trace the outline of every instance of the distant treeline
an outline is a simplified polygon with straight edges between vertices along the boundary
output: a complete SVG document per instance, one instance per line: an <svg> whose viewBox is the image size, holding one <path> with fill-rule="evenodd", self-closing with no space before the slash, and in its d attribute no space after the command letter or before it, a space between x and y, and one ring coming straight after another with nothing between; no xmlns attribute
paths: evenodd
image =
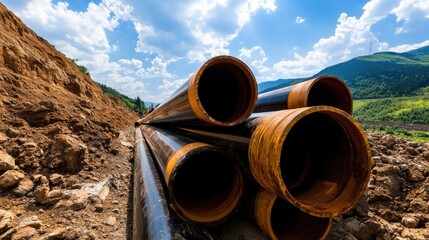
<svg viewBox="0 0 429 240"><path fill-rule="evenodd" d="M130 109L140 114L142 114L146 109L144 102L138 97L135 99L129 97L125 95L120 93L116 90L103 84L98 83L96 82L100 87L106 95L117 97L119 99Z"/></svg>

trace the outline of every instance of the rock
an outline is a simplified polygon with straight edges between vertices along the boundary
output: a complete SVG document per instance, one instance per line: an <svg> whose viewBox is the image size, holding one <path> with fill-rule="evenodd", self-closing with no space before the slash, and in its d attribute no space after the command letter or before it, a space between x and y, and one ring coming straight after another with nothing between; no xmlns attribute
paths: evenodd
<svg viewBox="0 0 429 240"><path fill-rule="evenodd" d="M424 159L429 161L429 151L427 151L423 153L422 156Z"/></svg>
<svg viewBox="0 0 429 240"><path fill-rule="evenodd" d="M54 142L51 146L49 154L47 158L42 162L45 167L52 168L56 168L63 167L67 171L73 173L77 173L82 169L84 162L87 158L88 154L87 146L79 139L75 136L71 135L67 135L61 134L55 138Z"/></svg>
<svg viewBox="0 0 429 240"><path fill-rule="evenodd" d="M18 187L14 190L14 194L18 196L23 196L27 194L34 189L34 183L30 179L26 178L19 183Z"/></svg>
<svg viewBox="0 0 429 240"><path fill-rule="evenodd" d="M25 142L23 145L23 147L28 148L26 149L37 148L37 144L33 142Z"/></svg>
<svg viewBox="0 0 429 240"><path fill-rule="evenodd" d="M15 159L7 153L2 150L0 150L0 170L2 170L4 171L13 169L15 165Z"/></svg>
<svg viewBox="0 0 429 240"><path fill-rule="evenodd" d="M6 136L12 137L10 138L16 137L21 135L20 131L12 128L9 128L6 133L8 135Z"/></svg>
<svg viewBox="0 0 429 240"><path fill-rule="evenodd" d="M2 143L8 140L8 138L4 133L0 132L0 143Z"/></svg>
<svg viewBox="0 0 429 240"><path fill-rule="evenodd" d="M55 173L53 174L49 177L49 179L50 183L55 186L56 185L58 185L62 183L63 181L63 176L59 174Z"/></svg>
<svg viewBox="0 0 429 240"><path fill-rule="evenodd" d="M416 229L407 229L407 228L403 230L401 234L401 237L403 237L407 239L418 240L426 240L427 238L422 235L422 234L417 231L412 231Z"/></svg>
<svg viewBox="0 0 429 240"><path fill-rule="evenodd" d="M389 135L384 135L381 139L380 141L381 143L382 144L387 147L387 148L392 149L395 144L395 138L393 136Z"/></svg>
<svg viewBox="0 0 429 240"><path fill-rule="evenodd" d="M404 216L401 221L402 225L409 228L417 228L418 224L419 224L419 219L416 218L412 216Z"/></svg>
<svg viewBox="0 0 429 240"><path fill-rule="evenodd" d="M100 213L104 211L104 207L103 204L96 204L95 207L95 212L96 212Z"/></svg>
<svg viewBox="0 0 429 240"><path fill-rule="evenodd" d="M12 235L11 240L29 240L36 239L39 235L38 231L35 228L28 226L27 227L23 227L16 230L16 233Z"/></svg>
<svg viewBox="0 0 429 240"><path fill-rule="evenodd" d="M107 218L104 223L109 226L113 226L116 225L116 218L112 216L111 216Z"/></svg>
<svg viewBox="0 0 429 240"><path fill-rule="evenodd" d="M20 171L14 170L9 170L7 171L1 175L0 176L0 188L7 188L12 187L18 185L21 180L24 179L25 175L25 174Z"/></svg>
<svg viewBox="0 0 429 240"><path fill-rule="evenodd" d="M11 212L4 210L0 209L0 234L4 232L10 228L12 223L13 217L14 219L14 214Z"/></svg>
<svg viewBox="0 0 429 240"><path fill-rule="evenodd" d="M43 204L47 204L49 205L57 203L58 201L62 199L63 195L61 190L59 189L50 191L48 179L44 176L43 175L40 179L40 183L39 185L34 192L35 196L35 199L36 203Z"/></svg>
<svg viewBox="0 0 429 240"><path fill-rule="evenodd" d="M37 229L41 228L42 224L42 223L38 218L38 216L34 215L32 216L24 219L19 223L19 227L28 227L26 226L32 227Z"/></svg>
<svg viewBox="0 0 429 240"><path fill-rule="evenodd" d="M133 144L128 141L120 141L121 145L130 149L134 148L133 147Z"/></svg>
<svg viewBox="0 0 429 240"><path fill-rule="evenodd" d="M417 153L414 148L410 147L408 147L405 149L408 154L413 155L417 155Z"/></svg>
<svg viewBox="0 0 429 240"><path fill-rule="evenodd" d="M103 180L103 181L96 184L91 183L87 183L82 186L82 190L86 192L89 196L95 196L104 201L108 195L110 191L110 182L109 178L107 178Z"/></svg>
<svg viewBox="0 0 429 240"><path fill-rule="evenodd" d="M55 229L46 235L44 236L42 236L40 240L51 240L60 239L64 239L65 233L66 233L66 229L62 228L57 228Z"/></svg>
<svg viewBox="0 0 429 240"><path fill-rule="evenodd" d="M68 192L65 192L66 195L70 194L66 204L64 205L65 207L74 211L77 211L85 208L88 202L88 195L85 191L81 190L72 190Z"/></svg>

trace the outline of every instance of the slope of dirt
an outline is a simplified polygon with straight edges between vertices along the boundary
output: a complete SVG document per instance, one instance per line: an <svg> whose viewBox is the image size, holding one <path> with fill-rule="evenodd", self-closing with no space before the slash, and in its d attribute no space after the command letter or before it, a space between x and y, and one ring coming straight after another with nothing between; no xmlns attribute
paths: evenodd
<svg viewBox="0 0 429 240"><path fill-rule="evenodd" d="M88 75L81 73L77 67L53 46L24 25L16 16L0 3L0 206L0 239L54 239L58 238L75 239L123 238L126 234L127 212L131 166L133 131L132 125L137 116L115 98L107 97Z"/></svg>

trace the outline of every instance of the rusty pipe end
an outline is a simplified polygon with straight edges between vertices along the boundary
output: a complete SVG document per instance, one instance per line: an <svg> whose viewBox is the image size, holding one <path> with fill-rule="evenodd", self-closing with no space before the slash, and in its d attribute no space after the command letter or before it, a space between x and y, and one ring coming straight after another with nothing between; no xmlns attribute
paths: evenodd
<svg viewBox="0 0 429 240"><path fill-rule="evenodd" d="M320 217L331 217L340 215L353 207L364 193L370 177L370 167L371 153L367 138L358 123L347 113L339 109L327 106L316 106L307 108L279 111L263 118L251 137L249 145L249 162L252 174L261 186L285 199L301 210L309 214Z"/></svg>
<svg viewBox="0 0 429 240"><path fill-rule="evenodd" d="M331 229L332 223L332 218L321 218L313 216L301 211L288 202L265 190L260 189L256 196L254 206L254 217L259 227L272 239L305 239L312 240L325 239Z"/></svg>
<svg viewBox="0 0 429 240"><path fill-rule="evenodd" d="M350 90L343 80L337 77L329 75L325 75L295 85L293 86L289 95L287 104L289 109L322 105L332 106L340 109L352 115L353 105L352 96Z"/></svg>
<svg viewBox="0 0 429 240"><path fill-rule="evenodd" d="M258 92L256 79L248 66L240 60L231 56L218 56L208 60L189 80L188 93L188 97L191 107L198 118L207 123L220 126L232 126L240 123L250 116L256 106Z"/></svg>
<svg viewBox="0 0 429 240"><path fill-rule="evenodd" d="M170 200L176 212L184 218L201 224L212 225L217 224L227 219L236 209L241 199L243 188L243 177L241 171L234 158L222 152L214 146L201 143L191 143L178 150L169 160L166 170L166 179L169 190Z"/></svg>

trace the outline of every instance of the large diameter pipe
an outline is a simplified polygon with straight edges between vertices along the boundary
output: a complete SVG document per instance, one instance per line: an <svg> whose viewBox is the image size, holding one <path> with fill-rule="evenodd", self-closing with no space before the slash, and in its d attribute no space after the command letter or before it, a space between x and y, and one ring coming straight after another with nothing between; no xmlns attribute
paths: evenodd
<svg viewBox="0 0 429 240"><path fill-rule="evenodd" d="M257 119L252 123L256 126L249 143L249 163L252 174L261 186L285 199L301 210L309 214L320 217L333 217L345 212L353 207L363 195L369 181L370 173L371 150L365 134L357 122L347 113L339 109L326 106L317 106L276 112L266 117Z"/></svg>
<svg viewBox="0 0 429 240"><path fill-rule="evenodd" d="M255 112L263 112L297 108L324 105L336 107L350 114L352 113L353 104L350 90L344 82L336 76L324 75L295 85L278 89L265 93L259 94Z"/></svg>
<svg viewBox="0 0 429 240"><path fill-rule="evenodd" d="M150 154L140 129L136 129L135 134L134 169L133 222L133 239L137 240L144 239L150 240L169 239L213 239L211 235L204 229L191 223L185 221L178 217L176 213L170 209L166 200L164 186L160 178L153 160Z"/></svg>
<svg viewBox="0 0 429 240"><path fill-rule="evenodd" d="M243 187L243 177L239 168L233 155L228 154L211 145L195 141L164 130L146 125L142 125L141 128L152 151L156 161L161 170L168 188L169 198L173 208L179 215L188 220L202 224L213 225L222 222L235 212L242 195Z"/></svg>
<svg viewBox="0 0 429 240"><path fill-rule="evenodd" d="M324 218L316 217L301 211L290 203L270 192L260 187L253 196L250 196L249 204L251 204L250 209L257 224L272 240L298 240L302 239L309 240L314 240L325 239L331 229L332 223L332 218Z"/></svg>
<svg viewBox="0 0 429 240"><path fill-rule="evenodd" d="M243 121L249 117L255 108L257 100L257 84L254 76L252 72L245 63L234 57L228 56L217 56L205 62L191 78L171 96L169 100L157 107L146 117L136 122L136 126L142 123L194 124L202 123L220 126L230 126L235 125Z"/></svg>
<svg viewBox="0 0 429 240"><path fill-rule="evenodd" d="M213 132L213 127L209 131L184 128L177 129L195 137L199 136L201 141L206 141L221 146L226 149L234 148L241 149L247 161L242 164L247 167L253 179L261 186L285 199L304 212L319 217L330 217L337 216L351 209L363 195L369 181L371 156L369 144L364 132L357 122L347 113L337 108L324 106L302 108L253 114L246 122L230 129L215 129L222 132Z"/></svg>

